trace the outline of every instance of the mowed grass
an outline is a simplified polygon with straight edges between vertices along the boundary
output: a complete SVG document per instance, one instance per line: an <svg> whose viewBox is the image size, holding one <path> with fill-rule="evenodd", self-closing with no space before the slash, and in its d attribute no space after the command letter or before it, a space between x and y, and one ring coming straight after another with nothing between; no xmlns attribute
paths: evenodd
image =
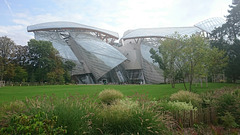
<svg viewBox="0 0 240 135"><path fill-rule="evenodd" d="M57 85L35 86L11 86L1 87L0 90L0 104L4 103L8 103L15 100L22 100L26 98L26 97L30 98L36 96L49 95L49 96L54 94L55 95L59 97L64 97L70 95L80 94L81 95L92 95L97 94L101 91L105 89L113 89L121 91L124 95L130 96L135 94L137 93L142 94L146 94L151 98L161 99L167 97L168 97L172 94L180 90L183 90L184 88L183 84L176 84L176 88L171 88L171 84L161 84L159 85ZM238 85L240 84L218 83L209 83L207 88L204 83L203 88L201 88L199 83L196 87L196 85L193 85L193 92L199 93L209 91L207 90L212 90L223 87L229 87Z"/></svg>

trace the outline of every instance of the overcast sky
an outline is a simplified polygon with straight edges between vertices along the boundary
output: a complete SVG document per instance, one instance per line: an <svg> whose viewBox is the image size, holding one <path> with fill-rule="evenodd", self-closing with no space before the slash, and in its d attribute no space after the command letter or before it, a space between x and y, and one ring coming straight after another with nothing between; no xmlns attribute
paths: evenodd
<svg viewBox="0 0 240 135"><path fill-rule="evenodd" d="M205 19L213 17L223 17L227 15L227 11L233 0L0 0L0 36L9 36L17 45L26 45L29 39L34 38L33 33L27 33L27 26L35 24L53 21L69 21L92 26L118 32L120 37L121 37L124 31L131 29L144 28L171 27L191 26Z"/></svg>

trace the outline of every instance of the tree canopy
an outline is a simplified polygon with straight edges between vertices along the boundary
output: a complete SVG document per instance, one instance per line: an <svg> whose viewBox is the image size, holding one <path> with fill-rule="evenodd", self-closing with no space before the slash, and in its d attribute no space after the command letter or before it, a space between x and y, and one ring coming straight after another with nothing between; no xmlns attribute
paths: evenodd
<svg viewBox="0 0 240 135"><path fill-rule="evenodd" d="M180 35L176 33L172 36L171 36L160 42L161 45L159 46L158 51L151 49L150 52L152 55L153 61L158 63L160 68L164 71L164 76L172 85L174 87L175 80L178 79L184 83L185 89L187 89L185 83L185 78L187 78L190 84L189 90L191 91L192 89L191 87L194 79L203 77L207 78L208 74L212 74L217 72L221 72L222 68L226 66L226 62L227 58L224 56L226 52L220 50L216 48L211 48L208 40L200 35L193 35L189 37Z"/></svg>
<svg viewBox="0 0 240 135"><path fill-rule="evenodd" d="M23 82L27 81L34 82L47 82L52 84L57 83L71 82L71 76L69 73L76 65L72 61L64 60L60 57L58 51L53 47L51 42L45 41L39 41L32 39L28 42L28 46L24 46L16 45L10 38L6 37L0 37L0 79L2 80L14 82Z"/></svg>
<svg viewBox="0 0 240 135"><path fill-rule="evenodd" d="M10 68L10 64L8 58L10 57L11 51L12 49L15 45L14 41L13 41L9 38L5 36L1 37L0 38L0 80L3 80L10 71L9 68Z"/></svg>
<svg viewBox="0 0 240 135"><path fill-rule="evenodd" d="M229 82L236 82L237 79L240 79L240 39L240 4L239 4L235 6L230 6L230 10L227 12L230 14L226 16L226 23L224 24L220 27L215 29L212 34L211 37L212 35L211 45L227 52L226 54L228 57L229 58L228 63L225 69L225 73L227 77Z"/></svg>

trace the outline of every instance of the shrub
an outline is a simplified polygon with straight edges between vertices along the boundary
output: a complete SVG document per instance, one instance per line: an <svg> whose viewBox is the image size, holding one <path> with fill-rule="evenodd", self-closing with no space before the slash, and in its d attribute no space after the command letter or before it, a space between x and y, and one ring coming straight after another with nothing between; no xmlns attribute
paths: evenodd
<svg viewBox="0 0 240 135"><path fill-rule="evenodd" d="M80 97L74 96L70 96L69 98L61 100L58 100L58 103L55 103L55 108L54 106L53 114L57 115L58 117L57 125L60 126L60 125L67 126L68 135L69 134L80 134L78 135L85 134L98 134L102 133L96 128L100 128L101 123L103 119L98 118L97 115L99 112L98 108L99 109L100 109L99 105L95 103L94 99L84 96Z"/></svg>
<svg viewBox="0 0 240 135"><path fill-rule="evenodd" d="M220 118L223 122L224 127L229 128L234 128L238 126L239 125L235 122L235 118L232 116L230 112L226 112L225 115L220 117Z"/></svg>
<svg viewBox="0 0 240 135"><path fill-rule="evenodd" d="M104 90L100 92L98 96L100 100L104 103L109 105L113 102L115 101L123 98L123 94L120 92L116 90L111 89L113 90L108 89L106 90Z"/></svg>
<svg viewBox="0 0 240 135"><path fill-rule="evenodd" d="M174 113L179 113L181 116L185 111L185 113L189 113L192 109L192 111L197 111L197 108L192 105L191 102L187 103L186 102L172 101L161 101L163 102L159 102L158 105L163 109L161 110L172 112L170 113L176 114ZM187 119L187 114L186 117Z"/></svg>
<svg viewBox="0 0 240 135"><path fill-rule="evenodd" d="M25 134L29 133L34 134L62 134L66 132L66 130L68 134L90 134L94 135L103 134L169 134L169 129L165 126L169 121L168 117L160 111L161 109L157 108L155 104L143 99L142 96L138 99L127 98L123 99L123 95L118 93L120 96L102 104L99 104L97 97L81 96L70 96L66 98L62 99L58 98L54 96L47 96L39 97L39 96L29 99L22 103L27 112L18 111L16 117L12 118L12 120L5 124L12 128L6 128L0 125L0 128L3 128L0 134L2 133L17 134ZM38 129L35 128L37 124ZM111 104L104 104L109 103ZM45 113L38 113L43 112Z"/></svg>
<svg viewBox="0 0 240 135"><path fill-rule="evenodd" d="M209 106L215 108L217 113L218 119L219 124L224 124L224 120L221 118L224 118L224 116L229 116L225 114L228 112L234 117L235 121L239 126L240 124L240 89L237 87L225 87L220 89L219 89L202 94L204 106Z"/></svg>
<svg viewBox="0 0 240 135"><path fill-rule="evenodd" d="M178 92L171 95L170 98L172 101L186 102L189 103L191 102L194 107L199 107L199 106L202 102L202 100L198 94L187 91L180 90L182 91L178 91Z"/></svg>
<svg viewBox="0 0 240 135"><path fill-rule="evenodd" d="M174 111L183 110L187 110L185 111L190 110L197 110L197 108L192 105L191 102L187 103L186 102L172 101L174 102L169 101L168 104L169 105L171 106L171 110L176 110Z"/></svg>
<svg viewBox="0 0 240 135"><path fill-rule="evenodd" d="M33 116L28 116L24 114L17 115L12 117L10 124L6 127L1 128L0 133L3 134L66 134L67 132L67 130L62 127L55 127L56 122L58 117L54 116L49 119L45 116L44 117L45 113L42 112L38 114Z"/></svg>
<svg viewBox="0 0 240 135"><path fill-rule="evenodd" d="M109 106L105 106L101 112L99 113L99 117L103 119L103 124L104 126L102 127L103 131L107 131L103 133L112 134L163 134L167 132L167 129L162 121L163 121L159 114L155 112L151 109L146 106L142 105L140 105L137 101L133 101L129 99L124 99L126 100L120 100L115 102Z"/></svg>
<svg viewBox="0 0 240 135"><path fill-rule="evenodd" d="M0 110L0 126L3 125L3 126L8 122L9 122L12 116L13 115L23 113L27 111L28 111L27 107L24 102L18 100L13 102L12 102L9 104L3 104L0 108L1 112Z"/></svg>
<svg viewBox="0 0 240 135"><path fill-rule="evenodd" d="M228 112L232 114L231 115L235 118L236 122L236 123L240 125L240 96L238 92L235 92L231 93L225 94L218 98L216 102L216 107L218 114L219 117L225 116L227 111Z"/></svg>
<svg viewBox="0 0 240 135"><path fill-rule="evenodd" d="M131 99L127 98L126 99L118 100L113 103L111 107L111 108L115 108L116 107L121 109L124 110L139 109L139 105L138 101L132 101Z"/></svg>

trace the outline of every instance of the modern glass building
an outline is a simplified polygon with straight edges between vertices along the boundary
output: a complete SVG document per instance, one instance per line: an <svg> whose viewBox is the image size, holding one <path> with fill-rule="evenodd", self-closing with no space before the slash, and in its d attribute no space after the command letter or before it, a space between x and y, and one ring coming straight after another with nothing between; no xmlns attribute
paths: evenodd
<svg viewBox="0 0 240 135"><path fill-rule="evenodd" d="M189 27L171 27L139 29L126 31L120 41L119 45L115 45L114 41L119 39L118 33L98 28L70 22L52 22L44 23L28 26L28 32L34 32L35 38L37 40L51 41L53 45L64 59L74 61L77 65L72 72L72 75L76 82L80 84L110 83L144 83L151 84L162 83L164 82L163 73L158 66L151 58L150 49L152 48L157 49L160 44L159 40L161 40L177 32L182 35L202 34L208 37L213 29L222 25L225 21L221 18L211 18L200 22L193 26Z"/></svg>
<svg viewBox="0 0 240 135"><path fill-rule="evenodd" d="M164 83L163 73L156 64L151 58L150 49L153 48L157 49L160 44L159 40L163 40L177 32L178 34L183 35L201 34L205 36L205 37L209 37L209 34L217 27L221 26L226 21L221 18L209 18L209 19L202 21L198 23L193 26L187 27L173 27L151 28L143 28L132 30L126 31L120 41L124 45L119 48L119 51L127 57L127 61L123 62L124 68L127 72L129 79L137 82L142 81L144 83L148 83L152 84L157 83Z"/></svg>
<svg viewBox="0 0 240 135"><path fill-rule="evenodd" d="M77 65L72 73L73 77L78 83L83 84L87 84L100 83L104 81L112 82L116 82L118 83L127 81L123 74L123 70L120 64L127 59L127 58L111 45L114 41L118 39L118 34L114 32L88 26L70 22L48 22L50 23L45 23L33 25L28 27L28 32L34 32L35 38L36 40L40 40L51 41L53 45L59 52L61 56L65 59L74 61Z"/></svg>

